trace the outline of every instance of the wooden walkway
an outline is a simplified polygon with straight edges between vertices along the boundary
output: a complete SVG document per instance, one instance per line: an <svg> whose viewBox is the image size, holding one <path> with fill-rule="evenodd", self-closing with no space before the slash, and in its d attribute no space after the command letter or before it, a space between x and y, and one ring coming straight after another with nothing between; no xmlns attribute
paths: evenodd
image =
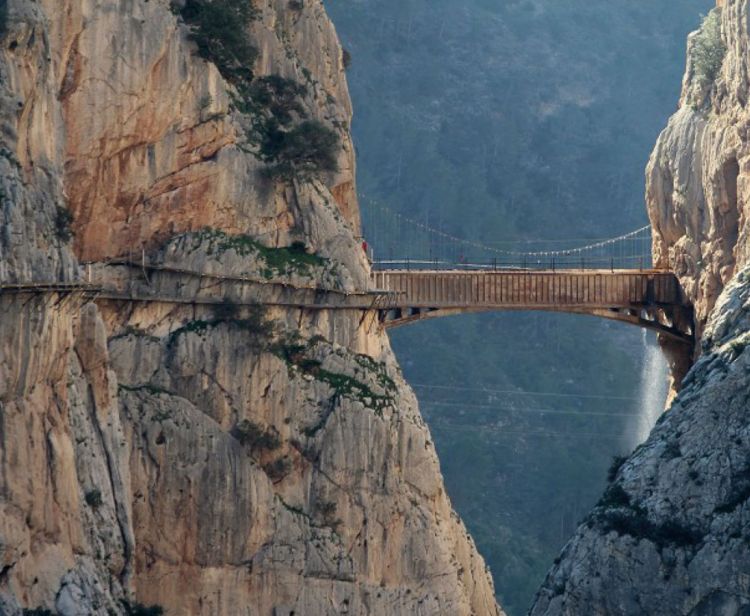
<svg viewBox="0 0 750 616"><path fill-rule="evenodd" d="M637 325L690 344L694 341L692 308L686 300L677 279L671 272L654 270L584 271L560 270L480 270L458 271L430 270L394 270L373 272L371 290L349 294L333 290L299 287L189 271L171 271L166 268L147 268L148 274L139 266L122 264L131 273L115 280L97 279L94 284L46 282L24 283L0 283L0 294L55 294L60 296L79 295L89 301L134 302L205 305L215 305L229 302L239 305L272 305L307 310L343 310L376 311L385 327L394 327L433 318L458 314L494 311L549 311L591 315Z"/></svg>
<svg viewBox="0 0 750 616"><path fill-rule="evenodd" d="M513 310L524 311L535 310L586 314L620 321L655 330L672 338L692 343L693 337L692 309L687 301L675 275L668 271L650 270L581 270L489 270L483 271L391 270L373 272L373 286L388 292L389 305L382 310L382 319L386 326L393 327L425 319L464 313Z"/></svg>

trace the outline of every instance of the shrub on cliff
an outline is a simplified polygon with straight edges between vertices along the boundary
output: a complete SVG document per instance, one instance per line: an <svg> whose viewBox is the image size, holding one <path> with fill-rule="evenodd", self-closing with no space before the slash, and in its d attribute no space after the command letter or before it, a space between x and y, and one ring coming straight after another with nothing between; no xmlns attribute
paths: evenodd
<svg viewBox="0 0 750 616"><path fill-rule="evenodd" d="M55 224L55 234L61 241L66 242L70 240L72 236L72 231L71 227L73 220L73 215L66 207L58 206L55 213L54 226Z"/></svg>
<svg viewBox="0 0 750 616"><path fill-rule="evenodd" d="M284 78L278 75L269 75L256 78L246 91L247 98L245 102L250 104L250 108L246 109L247 112L263 113L270 114L279 124L286 126L292 123L296 118L305 118L306 114L301 101L302 97L308 95L306 86L290 79Z"/></svg>
<svg viewBox="0 0 750 616"><path fill-rule="evenodd" d="M620 456L618 455L613 458L607 473L607 479L609 483L613 483L619 471L623 465L627 460L627 456Z"/></svg>
<svg viewBox="0 0 750 616"><path fill-rule="evenodd" d="M93 489L85 493L85 502L93 509L97 509L103 504L103 500L102 495L100 490L97 489Z"/></svg>
<svg viewBox="0 0 750 616"><path fill-rule="evenodd" d="M288 475L292 468L292 463L288 458L284 457L263 465L263 470L272 482L277 482L282 480L287 475Z"/></svg>
<svg viewBox="0 0 750 616"><path fill-rule="evenodd" d="M289 179L296 177L304 180L324 172L338 171L337 154L340 144L338 134L318 120L306 120L288 131L273 122L268 126L260 146L260 158L271 165L267 171L271 177L279 179Z"/></svg>
<svg viewBox="0 0 750 616"><path fill-rule="evenodd" d="M257 449L274 450L280 447L281 441L276 430L271 428L265 428L256 423L249 420L243 420L232 430L232 434L242 445L247 446L251 449Z"/></svg>
<svg viewBox="0 0 750 616"><path fill-rule="evenodd" d="M175 1L171 4L173 12L181 16L190 29L190 37L197 45L199 55L210 62L214 63L224 78L235 86L252 80L253 74L252 68L259 52L252 43L246 30L250 22L258 17L258 11L249 0L187 0L180 6Z"/></svg>
<svg viewBox="0 0 750 616"><path fill-rule="evenodd" d="M721 68L726 52L726 48L721 35L721 10L717 8L708 13L703 19L700 30L694 37L691 52L693 62L695 81L695 86L692 103L694 107L702 106L708 89L714 82Z"/></svg>
<svg viewBox="0 0 750 616"><path fill-rule="evenodd" d="M190 29L190 38L196 43L198 55L215 64L221 74L237 90L233 95L233 106L250 119L247 129L249 152L269 165L268 177L286 181L293 179L308 180L320 173L337 170L337 151L340 146L339 134L319 121L309 119L302 101L307 94L307 87L293 80L276 75L254 78L252 67L259 52L248 33L248 24L260 15L249 0L172 0L172 11L180 16Z"/></svg>
<svg viewBox="0 0 750 616"><path fill-rule="evenodd" d="M257 150L257 157L269 165L267 172L270 178L283 180L299 179L307 180L321 173L338 170L337 155L340 144L338 134L320 121L309 119L301 100L307 93L307 87L294 81L274 75L255 79L250 86L240 93L245 97L237 103L239 110L252 116L252 128L250 132L250 140Z"/></svg>
<svg viewBox="0 0 750 616"><path fill-rule="evenodd" d="M138 603L131 603L128 601L121 601L125 614L128 616L161 616L164 614L164 610L161 606L155 605L148 606Z"/></svg>

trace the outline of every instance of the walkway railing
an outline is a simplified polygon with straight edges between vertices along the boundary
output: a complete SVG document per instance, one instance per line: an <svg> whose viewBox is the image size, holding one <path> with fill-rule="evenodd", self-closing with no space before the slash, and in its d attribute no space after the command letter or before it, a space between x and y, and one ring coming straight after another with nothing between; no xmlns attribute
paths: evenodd
<svg viewBox="0 0 750 616"><path fill-rule="evenodd" d="M622 270L636 270L641 271L652 270L650 257L637 256L623 257L603 256L599 257L560 255L540 258L535 256L496 258L484 261L472 260L413 259L407 258L373 260L372 265L374 270L416 270L425 269L434 271L441 270L479 271L524 270L540 271L579 270L608 270L612 272Z"/></svg>

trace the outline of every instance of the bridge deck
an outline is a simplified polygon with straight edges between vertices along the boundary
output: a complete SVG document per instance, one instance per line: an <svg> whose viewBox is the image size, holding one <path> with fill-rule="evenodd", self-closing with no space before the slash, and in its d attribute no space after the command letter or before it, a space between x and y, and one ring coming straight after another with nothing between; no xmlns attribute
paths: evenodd
<svg viewBox="0 0 750 616"><path fill-rule="evenodd" d="M239 304L263 304L315 310L332 309L376 310L385 326L392 327L424 319L461 313L501 310L540 310L588 314L638 325L689 343L693 341L692 309L687 301L676 277L669 271L640 270L548 270L388 270L373 272L371 290L352 294L326 289L300 288L240 279L203 275L197 272L159 272L167 279L158 281L144 276L105 277L96 284L45 282L0 284L0 294L7 292L24 294L53 293L65 295L77 293L95 300L197 304L213 305L228 302ZM189 273L194 279L188 287L182 278Z"/></svg>
<svg viewBox="0 0 750 616"><path fill-rule="evenodd" d="M670 272L654 270L642 271L611 271L605 270L583 271L560 270L554 271L515 271L509 270L487 271L415 271L391 270L375 272L373 276L375 287L395 292L394 305L416 307L448 307L471 306L516 307L520 309L555 308L565 309L571 306L594 307L621 307L639 304L686 304L677 278Z"/></svg>
<svg viewBox="0 0 750 616"><path fill-rule="evenodd" d="M373 283L377 288L389 291L387 310L383 311L383 320L392 327L423 319L465 312L477 312L495 310L540 310L589 314L639 325L688 342L692 339L692 312L676 277L671 272L658 270L497 270L475 271L387 270L373 273Z"/></svg>

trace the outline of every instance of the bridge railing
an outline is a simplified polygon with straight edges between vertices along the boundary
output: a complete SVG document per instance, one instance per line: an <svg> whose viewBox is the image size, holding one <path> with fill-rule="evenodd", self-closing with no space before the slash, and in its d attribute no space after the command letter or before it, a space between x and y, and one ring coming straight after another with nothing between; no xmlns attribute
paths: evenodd
<svg viewBox="0 0 750 616"><path fill-rule="evenodd" d="M395 259L380 259L372 261L373 270L441 270L494 271L509 270L518 271L529 270L533 271L580 270L638 270L643 271L652 269L653 263L651 255L623 256L619 257L607 256L598 257L573 255L567 256L555 256L546 257L530 257L524 258L512 257L499 257L488 260L458 258L454 259L413 259L408 257Z"/></svg>

